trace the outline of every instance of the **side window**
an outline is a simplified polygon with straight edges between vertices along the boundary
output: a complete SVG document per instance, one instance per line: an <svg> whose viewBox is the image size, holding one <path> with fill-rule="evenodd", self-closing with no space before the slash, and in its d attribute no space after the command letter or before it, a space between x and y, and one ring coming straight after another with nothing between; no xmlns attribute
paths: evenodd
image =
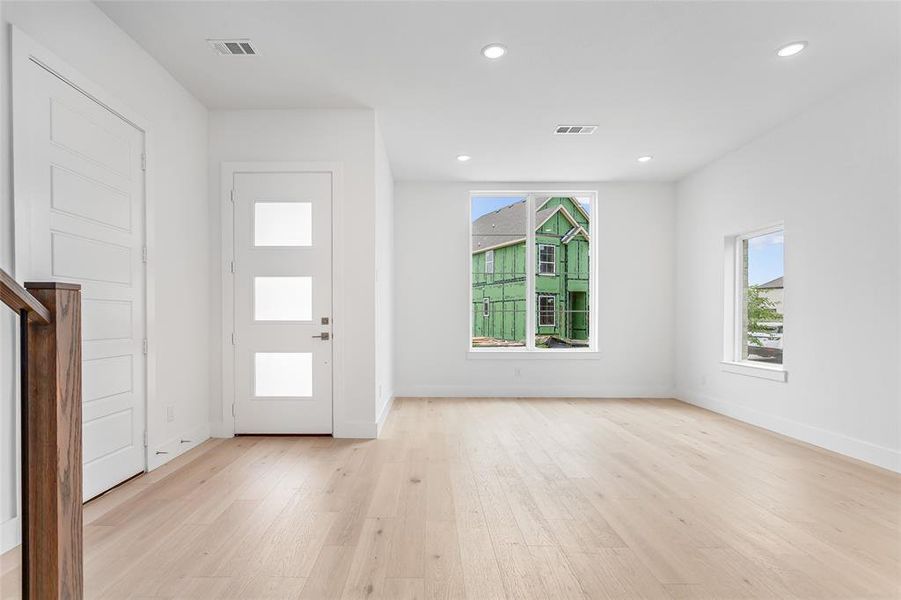
<svg viewBox="0 0 901 600"><path fill-rule="evenodd" d="M736 261L737 276L736 297L736 343L734 360L783 365L784 263L784 232L781 227L738 237L735 245L737 254Z"/></svg>
<svg viewBox="0 0 901 600"><path fill-rule="evenodd" d="M483 317L489 317L490 315L490 299L488 298L483 298L483 306L482 313Z"/></svg>
<svg viewBox="0 0 901 600"><path fill-rule="evenodd" d="M485 252L485 274L494 274L494 250L489 250Z"/></svg>
<svg viewBox="0 0 901 600"><path fill-rule="evenodd" d="M556 297L549 295L542 295L538 297L538 321L540 327L556 327Z"/></svg>
<svg viewBox="0 0 901 600"><path fill-rule="evenodd" d="M544 275L552 275L556 273L556 247L553 245L539 245L539 274Z"/></svg>

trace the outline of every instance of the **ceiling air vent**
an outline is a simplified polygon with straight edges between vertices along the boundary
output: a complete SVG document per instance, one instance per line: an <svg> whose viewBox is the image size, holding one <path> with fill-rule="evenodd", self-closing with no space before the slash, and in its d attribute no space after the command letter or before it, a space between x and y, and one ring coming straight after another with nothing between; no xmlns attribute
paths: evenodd
<svg viewBox="0 0 901 600"><path fill-rule="evenodd" d="M259 54L249 39L208 39L207 42L219 55L243 56Z"/></svg>
<svg viewBox="0 0 901 600"><path fill-rule="evenodd" d="M593 134L598 127L594 125L558 125L555 129L555 134L560 135L582 135Z"/></svg>

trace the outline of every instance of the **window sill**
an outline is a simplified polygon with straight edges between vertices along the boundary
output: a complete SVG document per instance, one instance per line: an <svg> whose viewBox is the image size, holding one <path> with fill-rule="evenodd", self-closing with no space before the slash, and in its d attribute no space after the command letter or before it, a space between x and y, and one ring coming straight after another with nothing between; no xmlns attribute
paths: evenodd
<svg viewBox="0 0 901 600"><path fill-rule="evenodd" d="M787 382L787 371L781 366L757 364L747 361L738 362L734 361L721 361L721 366L723 371L736 374L766 379L779 382Z"/></svg>
<svg viewBox="0 0 901 600"><path fill-rule="evenodd" d="M591 348L565 349L533 350L526 349L514 350L507 348L494 349L484 348L476 350L468 350L466 359L481 360L544 360L553 359L576 360L591 360L600 358L600 352Z"/></svg>

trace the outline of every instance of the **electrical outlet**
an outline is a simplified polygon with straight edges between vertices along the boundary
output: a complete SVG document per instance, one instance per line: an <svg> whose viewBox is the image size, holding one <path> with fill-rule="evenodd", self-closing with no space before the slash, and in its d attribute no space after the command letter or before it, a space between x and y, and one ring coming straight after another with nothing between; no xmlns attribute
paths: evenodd
<svg viewBox="0 0 901 600"><path fill-rule="evenodd" d="M514 377L520 377L521 375L521 370L519 367L515 367L514 370Z"/></svg>
<svg viewBox="0 0 901 600"><path fill-rule="evenodd" d="M166 418L167 422L173 422L175 419L175 406L173 405L168 405L166 408Z"/></svg>

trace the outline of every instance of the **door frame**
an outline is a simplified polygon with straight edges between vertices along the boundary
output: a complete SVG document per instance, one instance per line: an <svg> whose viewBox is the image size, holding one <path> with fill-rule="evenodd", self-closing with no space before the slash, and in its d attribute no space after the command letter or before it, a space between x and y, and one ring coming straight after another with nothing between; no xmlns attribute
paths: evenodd
<svg viewBox="0 0 901 600"><path fill-rule="evenodd" d="M153 198L148 151L151 138L149 120L81 73L15 26L11 24L11 85L13 114L18 103L25 102L27 90L23 89L26 70L36 66L46 71L141 132L143 136L144 175L143 182L144 205L142 231L146 256L153 257L154 245L150 234L154 224ZM145 367L145 378L143 410L139 411L143 427L143 468L145 473L163 463L153 464L150 454L150 429L149 408L156 397L156 353L153 342L155 338L155 273L152 260L144 260L144 334L148 346L143 356ZM29 211L25 208L30 201L30 190L25 188L22 161L16 158L24 156L28 142L13 132L12 168L13 178L14 242L15 254L13 275L21 284L27 253L27 246L24 242L30 234ZM19 373L16 369L16 411L17 465L21 462L19 438L20 410L20 390ZM17 494L17 519L21 509L21 495ZM17 471L17 490L21 485L21 474ZM16 359L21 361L17 342Z"/></svg>
<svg viewBox="0 0 901 600"><path fill-rule="evenodd" d="M221 425L216 437L233 437L235 433L235 404L236 400L235 361L236 346L232 337L235 328L234 275L232 264L235 259L233 184L235 176L242 173L254 174L263 173L329 173L332 178L332 215L331 224L332 266L331 271L332 283L332 329L332 436L336 435L336 424L339 420L338 415L343 415L345 393L343 385L344 328L342 319L344 314L344 281L342 276L344 261L341 239L343 204L343 164L338 162L276 161L250 162L234 162L226 161L221 163L220 190L221 220L220 268L221 328L220 334L221 354Z"/></svg>

